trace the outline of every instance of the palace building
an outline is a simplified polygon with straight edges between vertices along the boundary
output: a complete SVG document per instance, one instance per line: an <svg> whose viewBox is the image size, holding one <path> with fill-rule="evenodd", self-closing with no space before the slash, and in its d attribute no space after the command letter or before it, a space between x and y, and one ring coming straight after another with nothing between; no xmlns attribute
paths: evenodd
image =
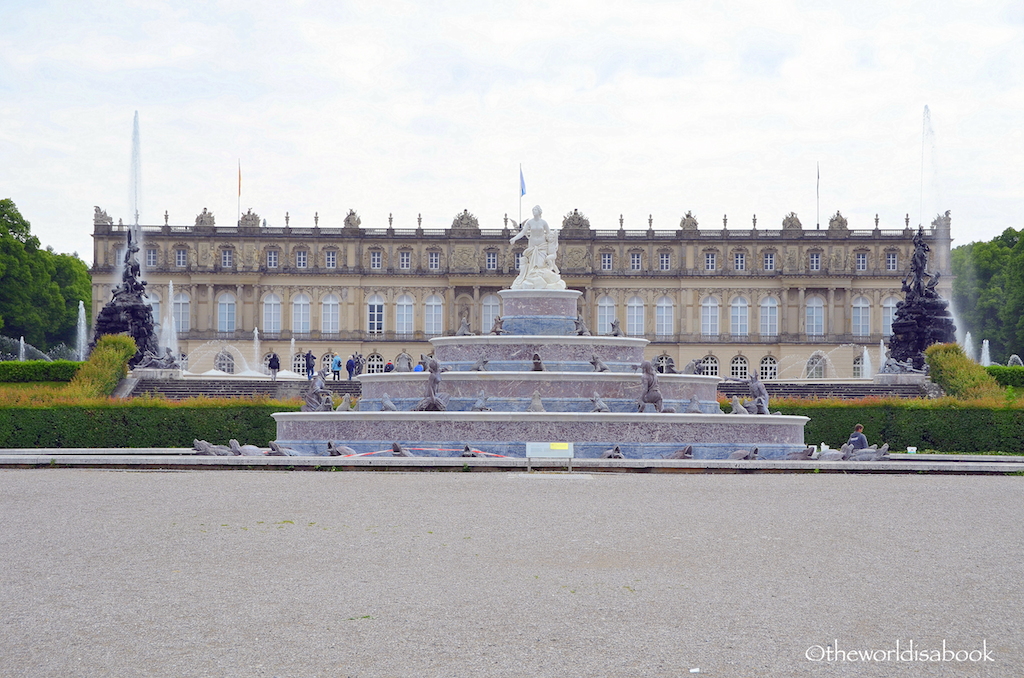
<svg viewBox="0 0 1024 678"><path fill-rule="evenodd" d="M205 208L190 225L152 225L141 225L140 263L156 318L173 323L190 371L253 369L254 330L258 328L260 361L274 351L300 372L300 356L310 350L321 359L360 352L367 358L367 371L379 371L402 351L416 356L430 351L429 337L454 334L465 317L474 333L487 333L502 310L497 292L512 284L526 239L510 245L517 226L506 217L500 228L483 228L467 209L445 229L393 228L390 216L386 227L364 228L353 210L339 228L320 228L319 217L305 227L269 227L250 209L235 226L220 226ZM902 229L881 229L876 215L874 228L852 229L838 211L825 229L806 229L792 212L774 229L759 228L755 216L747 228L701 226L689 212L676 228L633 230L596 228L576 209L560 220L548 214L552 228L560 227L557 263L568 288L583 292L579 313L593 334L608 334L616 318L627 335L648 338L647 358L680 366L699 358L713 375L742 377L755 370L765 380L865 378L864 347L877 369L880 342L887 337L914 249L908 216ZM93 318L119 282L127 228L97 207L94 215ZM941 272L940 294L950 298L950 221L948 212L924 229L932 268Z"/></svg>

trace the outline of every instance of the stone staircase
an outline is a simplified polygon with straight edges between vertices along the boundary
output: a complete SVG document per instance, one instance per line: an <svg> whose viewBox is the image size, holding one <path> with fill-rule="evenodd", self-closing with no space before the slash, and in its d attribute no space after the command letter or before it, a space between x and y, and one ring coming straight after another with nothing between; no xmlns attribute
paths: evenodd
<svg viewBox="0 0 1024 678"><path fill-rule="evenodd" d="M282 380L274 382L264 380L190 379L169 380L141 379L126 397L136 397L145 394L150 394L173 400L177 400L201 396L224 398L262 396L282 400L302 397L309 388L309 381L301 380ZM360 385L358 381L326 381L326 387L339 396L347 393L358 396L360 392Z"/></svg>
<svg viewBox="0 0 1024 678"><path fill-rule="evenodd" d="M898 385L863 383L795 383L762 381L770 398L794 398L817 399L831 398L844 399L857 399L867 397L923 398L929 395L920 385ZM749 399L749 392L746 385L733 382L721 382L718 386L718 393L731 399L734 395Z"/></svg>

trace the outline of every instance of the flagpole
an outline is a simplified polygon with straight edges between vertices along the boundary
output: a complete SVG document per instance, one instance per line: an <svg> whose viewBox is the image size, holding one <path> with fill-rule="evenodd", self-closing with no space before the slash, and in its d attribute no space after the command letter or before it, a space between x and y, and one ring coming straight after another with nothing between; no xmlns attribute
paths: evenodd
<svg viewBox="0 0 1024 678"><path fill-rule="evenodd" d="M239 157L238 166L238 196L237 213L237 217L236 224L240 224L240 206L241 184L241 178L240 159Z"/></svg>
<svg viewBox="0 0 1024 678"><path fill-rule="evenodd" d="M816 192L816 229L820 230L820 161L816 165L817 169Z"/></svg>
<svg viewBox="0 0 1024 678"><path fill-rule="evenodd" d="M523 193L523 182L522 167L520 162L520 186L519 207L519 211L518 218L517 227L521 227L522 222L521 215L521 205Z"/></svg>

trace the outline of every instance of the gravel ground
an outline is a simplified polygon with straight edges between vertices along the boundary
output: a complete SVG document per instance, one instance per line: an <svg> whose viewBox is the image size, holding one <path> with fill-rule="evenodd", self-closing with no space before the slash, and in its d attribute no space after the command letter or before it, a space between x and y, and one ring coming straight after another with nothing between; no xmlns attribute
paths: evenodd
<svg viewBox="0 0 1024 678"><path fill-rule="evenodd" d="M0 471L0 676L275 676L293 678L317 676L1024 676L1024 539L1024 478L891 475L726 475L450 473L145 472L44 469ZM826 650L894 650L897 641L916 650L988 651L991 662L808 661Z"/></svg>

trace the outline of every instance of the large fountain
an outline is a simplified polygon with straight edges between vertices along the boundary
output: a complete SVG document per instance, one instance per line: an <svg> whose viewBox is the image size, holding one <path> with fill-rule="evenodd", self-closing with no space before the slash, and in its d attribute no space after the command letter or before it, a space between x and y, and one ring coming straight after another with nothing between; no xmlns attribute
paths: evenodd
<svg viewBox="0 0 1024 678"><path fill-rule="evenodd" d="M410 371L412 360L400 361L395 372L360 375L362 392L357 411L275 412L278 444L306 453L323 454L329 441L346 445L361 453L390 448L395 441L421 455L458 456L466 445L483 452L523 457L528 443L573 443L576 457L597 457L616 445L626 458L661 458L690 445L695 458L724 458L736 450L758 448L760 458L779 458L804 447L803 430L807 417L742 413L724 414L717 401L718 377L695 374L657 374L644 358L645 339L621 336L592 336L578 315L577 302L582 293L566 288L555 265L557 231L550 229L536 206L534 216L512 240L529 237L519 274L509 289L499 291L503 312L488 335L470 335L464 326L456 336L432 338L433 356L422 356L423 371Z"/></svg>

